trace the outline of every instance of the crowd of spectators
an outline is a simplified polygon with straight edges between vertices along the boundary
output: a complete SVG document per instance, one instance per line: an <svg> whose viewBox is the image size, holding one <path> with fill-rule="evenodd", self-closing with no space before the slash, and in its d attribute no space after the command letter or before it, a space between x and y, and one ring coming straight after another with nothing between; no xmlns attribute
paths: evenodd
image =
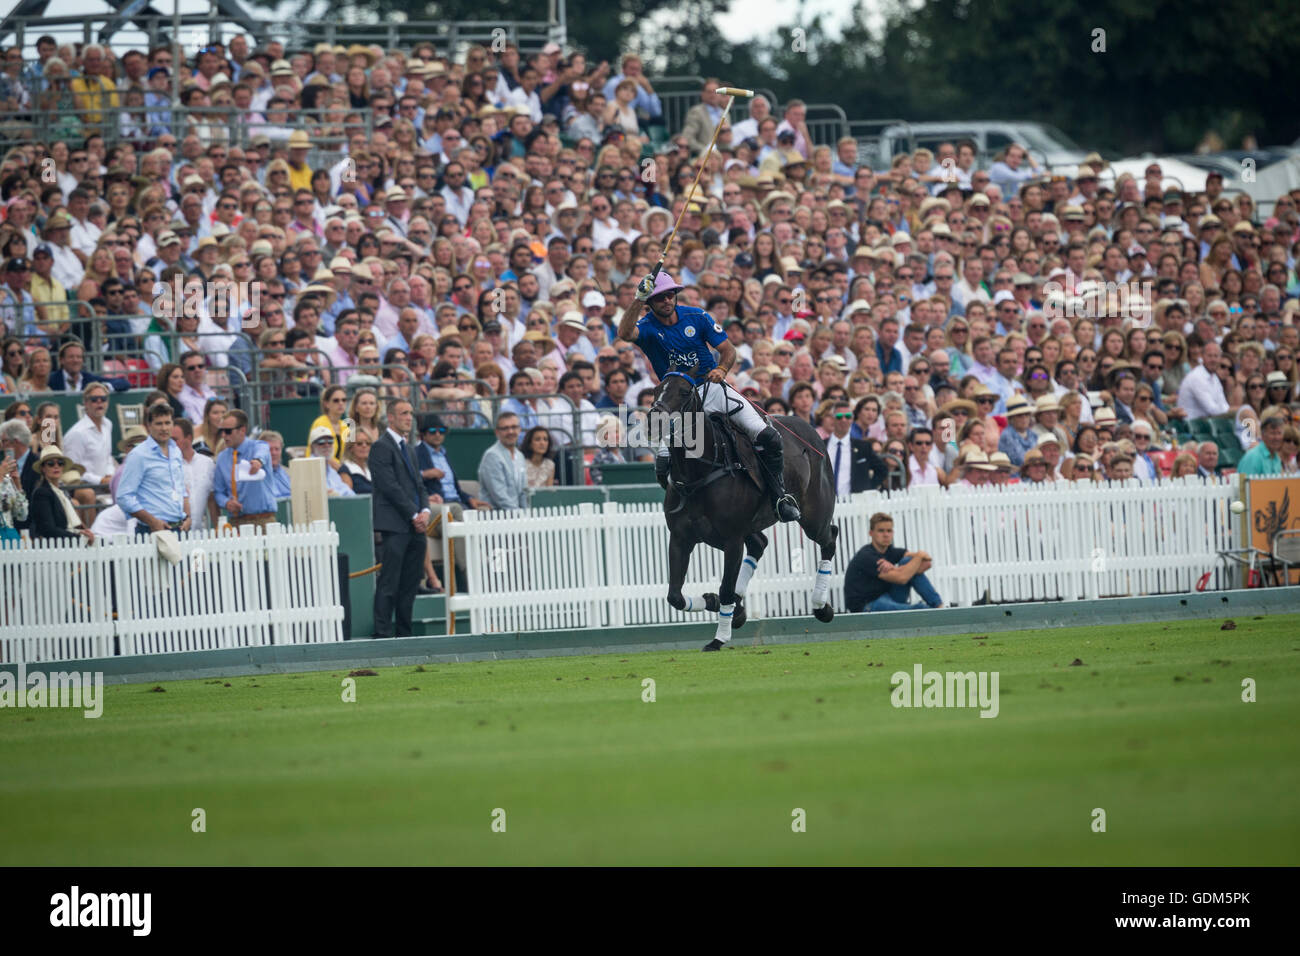
<svg viewBox="0 0 1300 956"><path fill-rule="evenodd" d="M267 441L264 407L236 408L218 376L234 366L267 397L318 396L322 415L305 434L274 437L327 460L331 491L347 495L369 485L368 456L394 399L411 398L446 424L494 427L499 440L484 458L493 506L523 504L522 488L556 483L558 449L607 445L618 405L647 406L656 380L635 347L615 339L611 322L629 305L680 213L682 224L664 265L684 286L679 303L707 309L740 353L732 384L768 411L804 416L844 455L840 488L1203 476L1230 468L1253 474L1296 474L1300 189L1278 197L1267 218L1213 172L1200 193L1171 188L1154 161L1142 177L1114 176L1097 153L1069 172L1040 170L1022 145L1010 144L986 170L967 141L897 156L886 170L861 163L855 140L817 144L799 100L734 106L709 157L704 151L726 103L710 78L678 130L666 127L664 105L635 53L606 61L551 44L538 53L472 46L449 57L428 42L407 51L353 45L291 50L238 37L179 60L171 47L124 51L38 39L35 59L0 76L8 149L0 163L0 390L28 403L59 389L92 397L142 381L154 387L195 454L219 457L232 430ZM83 472L68 517L103 501L116 468L94 401L60 450ZM426 493L447 498L446 482L420 435ZM41 462L40 431L30 423L18 479ZM602 447L596 464L650 459L649 449ZM1143 291L1119 308L1110 293L1121 285ZM13 499L11 469L0 471L0 502ZM181 111L170 100L172 70L181 70ZM197 108L229 109L219 123Z"/></svg>

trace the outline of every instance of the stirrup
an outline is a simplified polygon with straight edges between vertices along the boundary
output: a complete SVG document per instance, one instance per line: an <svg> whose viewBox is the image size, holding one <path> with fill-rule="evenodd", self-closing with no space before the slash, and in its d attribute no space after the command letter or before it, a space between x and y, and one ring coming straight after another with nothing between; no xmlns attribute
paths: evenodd
<svg viewBox="0 0 1300 956"><path fill-rule="evenodd" d="M787 493L779 497L775 503L775 508L778 518L783 522L800 520L801 513L797 503L793 496ZM785 510L789 512L788 516L783 513L783 505Z"/></svg>

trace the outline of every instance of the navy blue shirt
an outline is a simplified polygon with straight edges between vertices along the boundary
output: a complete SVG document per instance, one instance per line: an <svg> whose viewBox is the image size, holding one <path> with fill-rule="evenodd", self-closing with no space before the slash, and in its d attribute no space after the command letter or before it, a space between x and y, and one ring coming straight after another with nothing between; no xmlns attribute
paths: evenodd
<svg viewBox="0 0 1300 956"><path fill-rule="evenodd" d="M862 612L871 602L888 593L892 585L880 578L877 563L882 558L897 566L905 557L905 549L895 546L889 548L884 552L877 551L873 544L869 543L857 552L846 568L845 577L845 606L850 613Z"/></svg>
<svg viewBox="0 0 1300 956"><path fill-rule="evenodd" d="M695 384L704 383L708 372L718 366L708 346L717 346L727 340L727 335L708 313L698 308L678 305L676 309L677 324L665 325L650 311L637 322L635 343L645 354L658 377L662 379L670 369L670 363L688 369L698 362Z"/></svg>
<svg viewBox="0 0 1300 956"><path fill-rule="evenodd" d="M878 341L875 346L876 354L881 366L882 376L894 372L904 372L901 354L896 347L891 346L887 357L881 345Z"/></svg>

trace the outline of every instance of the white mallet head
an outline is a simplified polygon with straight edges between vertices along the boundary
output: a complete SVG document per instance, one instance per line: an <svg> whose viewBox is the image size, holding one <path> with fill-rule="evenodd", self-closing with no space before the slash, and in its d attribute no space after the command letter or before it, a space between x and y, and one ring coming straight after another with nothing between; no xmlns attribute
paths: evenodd
<svg viewBox="0 0 1300 956"><path fill-rule="evenodd" d="M755 95L754 91L745 89L726 87L719 87L714 91L718 94L727 96L751 98Z"/></svg>

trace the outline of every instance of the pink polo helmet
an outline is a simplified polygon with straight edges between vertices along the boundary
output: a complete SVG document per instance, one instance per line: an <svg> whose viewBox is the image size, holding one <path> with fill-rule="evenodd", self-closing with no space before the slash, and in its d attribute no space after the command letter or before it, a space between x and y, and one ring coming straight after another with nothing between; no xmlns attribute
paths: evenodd
<svg viewBox="0 0 1300 956"><path fill-rule="evenodd" d="M653 298L662 294L669 292L676 292L682 290L684 287L677 283L667 271L660 271L655 279L654 290L649 298Z"/></svg>

